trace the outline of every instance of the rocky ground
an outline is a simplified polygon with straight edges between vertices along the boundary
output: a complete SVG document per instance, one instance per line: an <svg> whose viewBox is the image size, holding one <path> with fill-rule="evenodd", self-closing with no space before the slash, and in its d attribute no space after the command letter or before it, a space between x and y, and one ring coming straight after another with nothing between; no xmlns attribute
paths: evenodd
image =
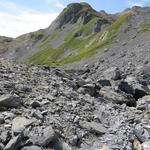
<svg viewBox="0 0 150 150"><path fill-rule="evenodd" d="M5 60L1 59L0 72L0 150L78 150L143 150L150 150L150 104L149 79L150 77L148 69L140 70L135 74L125 74L115 67L104 70L98 80L89 78L90 69L80 70L65 70L43 66L14 64Z"/></svg>

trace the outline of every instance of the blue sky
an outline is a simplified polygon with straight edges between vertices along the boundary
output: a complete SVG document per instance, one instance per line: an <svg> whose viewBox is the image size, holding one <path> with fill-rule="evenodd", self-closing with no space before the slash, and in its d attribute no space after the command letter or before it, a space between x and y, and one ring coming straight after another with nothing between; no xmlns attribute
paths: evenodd
<svg viewBox="0 0 150 150"><path fill-rule="evenodd" d="M58 15L63 9L65 7L70 3L75 2L85 2L89 3L92 7L98 11L103 10L104 10L109 13L114 13L118 12L135 5L142 6L150 6L150 0L83 0L85 1L79 0L28 0L0 0L0 21L1 19L0 26L0 35L8 36L12 37L16 37L22 34L37 30L41 28L45 28L49 26L50 24Z"/></svg>

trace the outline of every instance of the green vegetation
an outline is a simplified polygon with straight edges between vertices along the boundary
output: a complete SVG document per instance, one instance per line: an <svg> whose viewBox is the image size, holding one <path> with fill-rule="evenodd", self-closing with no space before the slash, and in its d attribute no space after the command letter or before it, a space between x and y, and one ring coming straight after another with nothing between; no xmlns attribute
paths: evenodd
<svg viewBox="0 0 150 150"><path fill-rule="evenodd" d="M140 26L140 30L144 32L146 31L150 31L150 24L143 24Z"/></svg>
<svg viewBox="0 0 150 150"><path fill-rule="evenodd" d="M56 65L63 65L69 63L86 59L98 53L102 53L104 48L110 46L108 45L112 44L118 32L120 32L120 27L126 20L130 18L132 14L130 13L126 13L122 15L113 23L113 24L107 27L102 31L98 33L94 33L92 32L95 24L98 18L96 17L95 17L89 22L86 25L76 24L72 30L78 32L76 31L81 31L82 33L86 35L87 36L83 36L76 38L74 37L74 33L70 31L67 35L65 39L63 44L57 48L56 49L52 47L51 42L53 38L57 39L61 31L55 33L49 37L47 37L43 40L43 44L39 46L40 50L40 51L32 56L33 57L29 58L29 63L42 64L46 64L55 66ZM67 51L74 51L79 52L72 55L66 55L64 58L64 53Z"/></svg>
<svg viewBox="0 0 150 150"><path fill-rule="evenodd" d="M96 23L99 18L97 17L95 17L86 24L81 26L81 25L78 26L78 30L86 35L88 35L92 33L93 29L93 28L96 24Z"/></svg>

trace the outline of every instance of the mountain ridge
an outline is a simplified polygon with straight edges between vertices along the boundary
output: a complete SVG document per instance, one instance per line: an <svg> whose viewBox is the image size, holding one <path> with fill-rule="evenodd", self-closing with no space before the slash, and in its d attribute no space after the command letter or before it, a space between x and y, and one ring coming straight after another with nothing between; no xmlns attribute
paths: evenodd
<svg viewBox="0 0 150 150"><path fill-rule="evenodd" d="M8 45L5 52L2 56L12 59L16 61L28 63L42 64L46 64L54 66L60 66L80 61L87 60L97 54L100 56L111 44L115 45L118 35L126 31L128 33L136 28L137 33L145 28L148 33L149 27L149 17L148 12L150 12L150 8L148 7L143 8L135 6L120 13L111 15L103 11L98 12L93 9L89 4L85 3L72 3L67 6L60 14L56 19L48 28L26 34L21 36L14 39ZM148 16L144 18L142 15Z"/></svg>

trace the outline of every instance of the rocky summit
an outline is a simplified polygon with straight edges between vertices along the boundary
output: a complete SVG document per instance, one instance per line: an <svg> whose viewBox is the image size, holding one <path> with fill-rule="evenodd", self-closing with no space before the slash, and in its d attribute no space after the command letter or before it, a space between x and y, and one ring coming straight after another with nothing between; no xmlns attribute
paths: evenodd
<svg viewBox="0 0 150 150"><path fill-rule="evenodd" d="M99 12L95 10L87 3L73 3L68 5L48 28L26 34L14 39L5 37L0 37L0 150L150 150L150 60L150 7L134 7L117 14L108 14L104 11Z"/></svg>

